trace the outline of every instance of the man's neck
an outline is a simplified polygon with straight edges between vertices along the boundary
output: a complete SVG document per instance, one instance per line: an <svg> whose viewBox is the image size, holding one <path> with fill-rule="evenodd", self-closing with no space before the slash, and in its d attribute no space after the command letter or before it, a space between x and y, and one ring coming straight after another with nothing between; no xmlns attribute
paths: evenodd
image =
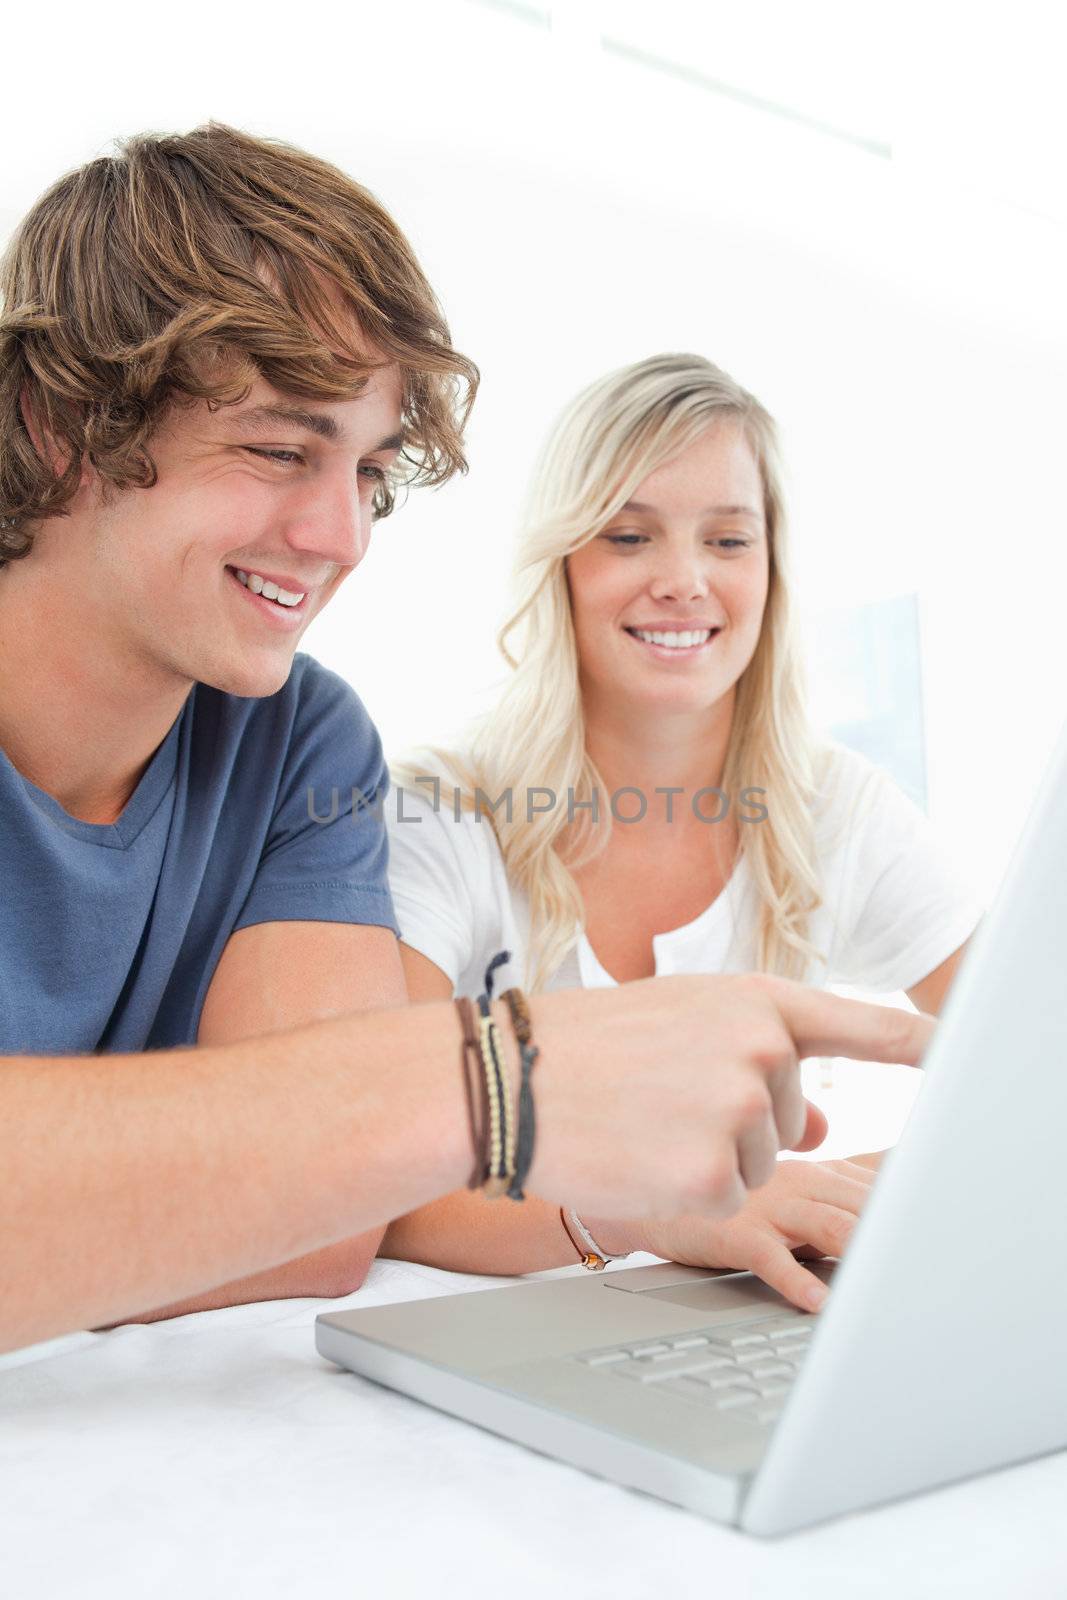
<svg viewBox="0 0 1067 1600"><path fill-rule="evenodd" d="M153 755L181 711L192 685L177 679L159 677L103 632L98 622L67 587L47 581L43 569L31 567L33 556L0 569L0 749L22 775L54 798L71 816L88 822L109 823L119 818Z"/></svg>

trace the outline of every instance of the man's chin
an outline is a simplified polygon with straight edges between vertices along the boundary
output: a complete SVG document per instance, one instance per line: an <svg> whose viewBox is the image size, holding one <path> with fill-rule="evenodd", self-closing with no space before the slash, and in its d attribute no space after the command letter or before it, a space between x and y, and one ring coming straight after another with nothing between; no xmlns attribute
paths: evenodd
<svg viewBox="0 0 1067 1600"><path fill-rule="evenodd" d="M295 651L283 655L272 656L268 659L236 661L213 663L198 675L197 681L225 693L242 698L264 698L279 692L285 685L291 673Z"/></svg>

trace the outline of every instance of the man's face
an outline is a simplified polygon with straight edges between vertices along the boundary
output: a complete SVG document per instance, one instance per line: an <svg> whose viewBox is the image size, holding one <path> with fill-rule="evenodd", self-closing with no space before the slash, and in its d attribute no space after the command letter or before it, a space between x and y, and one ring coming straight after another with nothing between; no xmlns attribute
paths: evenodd
<svg viewBox="0 0 1067 1600"><path fill-rule="evenodd" d="M176 409L152 440L151 453L159 476L154 487L94 497L88 539L59 539L65 579L77 584L104 644L149 678L204 682L241 697L273 694L285 683L303 631L366 553L372 527L372 502L381 477L400 449L402 382L397 367L377 369L356 399L323 401L283 396L260 379L241 403L211 411L204 402Z"/></svg>

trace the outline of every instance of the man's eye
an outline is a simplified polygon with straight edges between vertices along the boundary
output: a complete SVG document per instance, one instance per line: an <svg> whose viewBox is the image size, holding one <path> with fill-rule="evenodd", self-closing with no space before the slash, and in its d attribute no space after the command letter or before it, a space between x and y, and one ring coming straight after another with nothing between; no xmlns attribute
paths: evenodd
<svg viewBox="0 0 1067 1600"><path fill-rule="evenodd" d="M365 474L373 481L380 483L385 481L386 475L385 470L376 464L370 463L365 463L360 465L359 472Z"/></svg>
<svg viewBox="0 0 1067 1600"><path fill-rule="evenodd" d="M301 461L302 457L300 452L286 449L269 449L254 447L245 447L248 452L260 458L275 461L282 465L288 466Z"/></svg>

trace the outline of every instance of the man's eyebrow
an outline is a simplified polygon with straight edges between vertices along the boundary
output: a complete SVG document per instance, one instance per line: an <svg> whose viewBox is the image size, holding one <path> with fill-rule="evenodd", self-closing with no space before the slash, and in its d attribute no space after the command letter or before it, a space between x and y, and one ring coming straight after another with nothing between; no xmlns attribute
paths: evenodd
<svg viewBox="0 0 1067 1600"><path fill-rule="evenodd" d="M699 515L748 516L758 519L760 515L759 511L752 507L739 504L711 505L702 509ZM657 514L657 507L635 500L630 500L620 507L620 511Z"/></svg>
<svg viewBox="0 0 1067 1600"><path fill-rule="evenodd" d="M343 429L330 414L297 408L264 404L236 414L233 422L243 432L254 433L271 424L281 424L301 428L331 442L339 441L343 436ZM370 453L399 450L404 442L403 432L396 432L378 442Z"/></svg>
<svg viewBox="0 0 1067 1600"><path fill-rule="evenodd" d="M337 422L330 415L296 408L268 405L264 404L236 414L234 418L235 425L243 431L254 432L269 424L279 423L304 429L324 439L334 441L340 438L342 430Z"/></svg>

